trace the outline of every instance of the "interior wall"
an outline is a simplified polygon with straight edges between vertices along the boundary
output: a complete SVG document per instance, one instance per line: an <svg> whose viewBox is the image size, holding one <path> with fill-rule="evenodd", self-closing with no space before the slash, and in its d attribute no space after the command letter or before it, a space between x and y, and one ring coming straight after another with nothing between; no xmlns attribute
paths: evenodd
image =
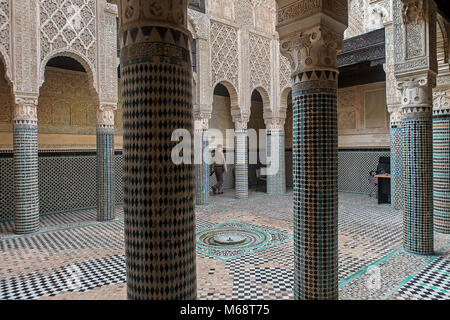
<svg viewBox="0 0 450 320"><path fill-rule="evenodd" d="M249 164L248 169L248 180L249 186L253 186L257 184L256 170L263 166L266 160L265 154L266 150L266 139L265 130L262 134L260 131L265 129L264 114L264 106L261 100L251 100L250 117L247 126L248 129L255 129L257 136L257 149L252 148L249 142L249 151L256 152L257 154L258 164ZM264 155L263 157L260 157L260 153Z"/></svg>
<svg viewBox="0 0 450 320"><path fill-rule="evenodd" d="M88 73L50 67L46 67L45 80L40 90L38 109L38 150L87 150L96 149L96 114L97 106L94 98L94 94L90 91ZM0 74L0 150L12 150L12 125L13 101L9 86L4 77ZM118 108L115 119L115 149L122 149L122 114L121 101L119 100Z"/></svg>

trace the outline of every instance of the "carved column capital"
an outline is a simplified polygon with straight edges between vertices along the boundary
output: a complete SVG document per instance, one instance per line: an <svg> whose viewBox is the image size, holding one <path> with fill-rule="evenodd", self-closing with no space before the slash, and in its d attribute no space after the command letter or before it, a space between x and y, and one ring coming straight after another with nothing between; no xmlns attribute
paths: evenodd
<svg viewBox="0 0 450 320"><path fill-rule="evenodd" d="M306 72L310 70L337 70L337 52L342 49L343 41L343 33L338 33L324 26L318 26L311 29L289 37L281 41L280 49L282 54L288 59L291 65L291 69L294 76L300 72Z"/></svg>
<svg viewBox="0 0 450 320"><path fill-rule="evenodd" d="M97 111L97 127L103 129L114 129L114 123L115 115L114 113L117 108L117 105L113 104L100 104L100 105Z"/></svg>
<svg viewBox="0 0 450 320"><path fill-rule="evenodd" d="M278 118L273 118L265 119L266 129L267 131L271 131L284 132L284 130L285 118L280 118L276 117Z"/></svg>
<svg viewBox="0 0 450 320"><path fill-rule="evenodd" d="M15 105L14 112L14 116L13 120L16 121L33 121L33 122L37 121L37 116L38 96L26 96L16 95L14 98Z"/></svg>
<svg viewBox="0 0 450 320"><path fill-rule="evenodd" d="M250 116L250 114L248 113L241 112L239 116L235 117L233 117L233 121L235 124L235 129L236 131L241 130L247 130L247 126Z"/></svg>
<svg viewBox="0 0 450 320"><path fill-rule="evenodd" d="M436 79L434 75L429 74L413 77L401 78L397 80L397 89L400 90L402 96L401 100L403 108L408 107L421 107L425 105L431 106L432 102L432 89L436 84Z"/></svg>
<svg viewBox="0 0 450 320"><path fill-rule="evenodd" d="M433 114L436 115L450 114L450 84L449 86L436 88L433 93Z"/></svg>

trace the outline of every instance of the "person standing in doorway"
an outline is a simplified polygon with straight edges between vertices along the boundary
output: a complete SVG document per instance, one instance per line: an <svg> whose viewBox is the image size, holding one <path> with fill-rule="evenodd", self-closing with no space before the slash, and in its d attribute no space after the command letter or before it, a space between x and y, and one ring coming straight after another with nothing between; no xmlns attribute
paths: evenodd
<svg viewBox="0 0 450 320"><path fill-rule="evenodd" d="M224 174L228 173L227 172L227 169L225 157L223 153L223 149L222 145L217 145L214 156L212 160L212 165L216 178L217 182L216 185L212 186L214 196L216 194L223 194Z"/></svg>

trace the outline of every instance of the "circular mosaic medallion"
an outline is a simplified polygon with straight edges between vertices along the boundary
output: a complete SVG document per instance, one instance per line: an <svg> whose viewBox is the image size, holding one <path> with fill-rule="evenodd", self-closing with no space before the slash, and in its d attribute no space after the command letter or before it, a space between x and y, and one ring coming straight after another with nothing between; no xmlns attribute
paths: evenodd
<svg viewBox="0 0 450 320"><path fill-rule="evenodd" d="M197 251L212 257L225 261L233 259L278 245L292 239L292 235L278 230L263 226L257 226L241 222L233 221L221 223L205 228L197 229Z"/></svg>
<svg viewBox="0 0 450 320"><path fill-rule="evenodd" d="M198 234L198 239L202 244L213 247L228 246L226 247L235 246L243 247L248 246L255 246L262 245L270 240L270 235L263 231L244 228L233 228L226 227L222 228L214 229L210 230L206 230Z"/></svg>

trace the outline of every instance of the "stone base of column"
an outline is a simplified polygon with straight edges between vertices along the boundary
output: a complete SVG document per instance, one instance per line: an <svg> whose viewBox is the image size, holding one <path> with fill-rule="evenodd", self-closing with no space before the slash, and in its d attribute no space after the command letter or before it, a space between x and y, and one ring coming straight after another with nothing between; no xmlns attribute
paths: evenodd
<svg viewBox="0 0 450 320"><path fill-rule="evenodd" d="M114 172L114 129L97 127L97 221L107 221L115 219L115 195Z"/></svg>
<svg viewBox="0 0 450 320"><path fill-rule="evenodd" d="M285 161L285 142L284 144L285 137L284 132L280 131L268 131L267 138L267 145L268 155L267 159L272 159L274 162L276 156L277 165L278 169L275 174L267 174L267 193L273 195L278 195L287 193L286 192ZM272 142L276 143L277 150L272 150Z"/></svg>
<svg viewBox="0 0 450 320"><path fill-rule="evenodd" d="M248 138L247 130L236 130L235 135L235 172L235 177L236 199L248 199L248 156L247 152L248 146L247 138Z"/></svg>
<svg viewBox="0 0 450 320"><path fill-rule="evenodd" d="M201 161L201 164L195 163L196 198L196 205L204 205L209 203L209 167L206 161L203 156L205 151L208 147L208 142L206 130L195 130L195 154L200 153L199 161Z"/></svg>
<svg viewBox="0 0 450 320"><path fill-rule="evenodd" d="M434 112L433 125L433 180L434 222L435 231L446 234L450 234L450 110L440 110Z"/></svg>
<svg viewBox="0 0 450 320"><path fill-rule="evenodd" d="M391 136L391 148L390 152L391 156L391 205L394 209L401 210L403 207L403 180L402 157L402 132L401 121L399 122L391 122L390 136Z"/></svg>
<svg viewBox="0 0 450 320"><path fill-rule="evenodd" d="M14 180L15 202L15 234L26 234L35 232L39 230L39 210L38 165L38 134L37 121L21 120L14 122L13 134L14 154Z"/></svg>
<svg viewBox="0 0 450 320"><path fill-rule="evenodd" d="M403 236L404 249L412 253L427 255L433 254L434 243L433 228L433 158L433 149L432 126L431 111L427 115L422 115L412 112L404 112L402 124L403 136L403 167L404 177L403 181L404 185L404 238Z"/></svg>

